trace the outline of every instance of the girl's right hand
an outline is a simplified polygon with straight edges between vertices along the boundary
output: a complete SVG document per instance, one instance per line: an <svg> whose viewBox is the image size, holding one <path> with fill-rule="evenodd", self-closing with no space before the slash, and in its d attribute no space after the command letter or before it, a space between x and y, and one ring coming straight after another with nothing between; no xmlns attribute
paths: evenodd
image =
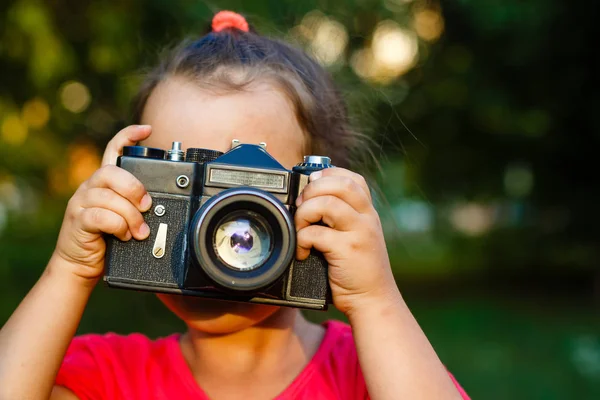
<svg viewBox="0 0 600 400"><path fill-rule="evenodd" d="M80 186L69 201L53 257L58 257L66 262L59 265L68 265L71 273L94 284L103 273L106 246L103 234L114 234L119 240L127 241L133 238L140 240L147 238L150 232L140 212L147 211L151 206L152 201L141 182L130 173L116 166L116 160L123 147L133 145L149 136L152 128L146 125L125 127L110 141L105 151L101 168Z"/></svg>

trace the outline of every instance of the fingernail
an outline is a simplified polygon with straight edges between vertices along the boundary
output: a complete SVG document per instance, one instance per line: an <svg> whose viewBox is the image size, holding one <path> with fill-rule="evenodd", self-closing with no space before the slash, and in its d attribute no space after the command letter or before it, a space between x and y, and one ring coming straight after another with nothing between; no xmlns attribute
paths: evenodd
<svg viewBox="0 0 600 400"><path fill-rule="evenodd" d="M313 181L319 179L322 175L322 171L316 171L311 174L309 178L309 181Z"/></svg>
<svg viewBox="0 0 600 400"><path fill-rule="evenodd" d="M125 241L129 241L132 237L132 235L130 231L127 231L125 235Z"/></svg>
<svg viewBox="0 0 600 400"><path fill-rule="evenodd" d="M151 207L152 203L152 199L150 195L149 194L145 194L142 199L140 203L140 206L143 212L147 210Z"/></svg>
<svg viewBox="0 0 600 400"><path fill-rule="evenodd" d="M137 129L142 130L147 130L151 128L151 126L149 125L137 125Z"/></svg>
<svg viewBox="0 0 600 400"><path fill-rule="evenodd" d="M145 223L143 223L139 229L139 234L143 236L144 237L148 236L150 232L150 230L149 226Z"/></svg>
<svg viewBox="0 0 600 400"><path fill-rule="evenodd" d="M296 201L296 206L300 206L303 201L303 197L302 193L300 193L297 198Z"/></svg>

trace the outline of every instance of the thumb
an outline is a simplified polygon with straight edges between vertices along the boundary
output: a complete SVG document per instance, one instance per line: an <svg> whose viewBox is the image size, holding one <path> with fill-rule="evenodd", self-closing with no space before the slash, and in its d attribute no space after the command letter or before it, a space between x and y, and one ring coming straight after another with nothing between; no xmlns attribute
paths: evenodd
<svg viewBox="0 0 600 400"><path fill-rule="evenodd" d="M102 161L102 166L110 164L111 166L116 164L117 157L121 155L123 147L128 146L132 146L140 141L149 137L151 133L151 125L131 125L118 132L108 144L104 153Z"/></svg>

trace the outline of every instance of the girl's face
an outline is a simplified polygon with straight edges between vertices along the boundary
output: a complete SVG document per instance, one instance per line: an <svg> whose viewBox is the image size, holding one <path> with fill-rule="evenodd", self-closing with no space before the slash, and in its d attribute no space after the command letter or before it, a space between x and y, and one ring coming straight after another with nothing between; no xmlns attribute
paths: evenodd
<svg viewBox="0 0 600 400"><path fill-rule="evenodd" d="M238 139L242 143L258 144L266 141L268 152L284 166L289 169L302 160L305 144L305 135L297 120L292 103L283 92L267 82L257 82L245 91L216 93L206 90L186 78L172 77L159 84L154 90L147 101L141 122L152 126L152 135L141 144L145 146L169 149L174 141L182 142L184 148L199 147L227 152L233 139ZM159 294L161 301L192 328L211 333L231 333L259 323L276 312L278 307L246 303L229 302L182 296Z"/></svg>

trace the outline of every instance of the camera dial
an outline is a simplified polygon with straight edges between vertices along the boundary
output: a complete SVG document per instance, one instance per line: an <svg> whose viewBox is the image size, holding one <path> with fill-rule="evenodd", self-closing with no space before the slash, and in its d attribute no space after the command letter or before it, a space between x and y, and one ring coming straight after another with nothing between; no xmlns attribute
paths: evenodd
<svg viewBox="0 0 600 400"><path fill-rule="evenodd" d="M142 146L124 146L122 152L122 156L145 158L160 159L164 159L166 152L162 149L146 147Z"/></svg>
<svg viewBox="0 0 600 400"><path fill-rule="evenodd" d="M200 148L188 148L186 152L185 160L188 162L194 162L201 163L210 162L214 160L224 154L223 152L215 150Z"/></svg>
<svg viewBox="0 0 600 400"><path fill-rule="evenodd" d="M293 167L293 171L299 173L306 175L309 175L313 172L332 167L330 158L325 156L313 155L304 156L303 162L298 164Z"/></svg>
<svg viewBox="0 0 600 400"><path fill-rule="evenodd" d="M304 159L303 164L309 164L327 166L331 164L331 160L329 157L323 156L311 155L307 155L309 156L304 156Z"/></svg>

